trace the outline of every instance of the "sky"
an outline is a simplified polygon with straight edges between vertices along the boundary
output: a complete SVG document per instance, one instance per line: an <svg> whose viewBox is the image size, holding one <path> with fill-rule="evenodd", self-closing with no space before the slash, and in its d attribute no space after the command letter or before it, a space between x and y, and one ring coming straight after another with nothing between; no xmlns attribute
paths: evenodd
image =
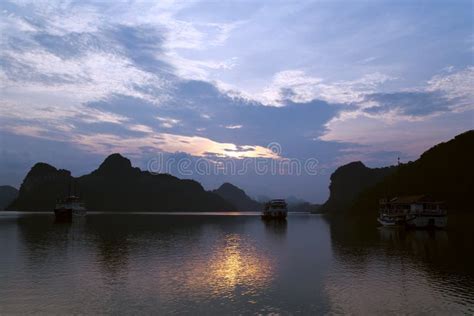
<svg viewBox="0 0 474 316"><path fill-rule="evenodd" d="M42 161L71 171L76 176L93 171L108 154L118 152L131 159L135 166L155 172L169 172L179 177L197 179L207 189L214 189L227 180L254 196L283 197L293 196L313 202L323 202L327 198L330 175L338 166L358 160L371 167L385 166L416 159L428 148L474 127L474 30L472 1L167 1L26 1L0 1L0 184L19 185L33 164Z"/></svg>

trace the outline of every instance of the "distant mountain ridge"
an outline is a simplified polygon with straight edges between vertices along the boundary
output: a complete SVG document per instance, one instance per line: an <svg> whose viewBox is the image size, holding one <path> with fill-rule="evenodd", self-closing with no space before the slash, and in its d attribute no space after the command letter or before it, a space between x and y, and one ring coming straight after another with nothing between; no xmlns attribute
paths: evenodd
<svg viewBox="0 0 474 316"><path fill-rule="evenodd" d="M348 164L337 169L331 177L330 196L328 200L323 206L324 212L332 216L343 215L348 218L353 217L358 220L374 222L378 212L378 199L384 197L425 194L438 200L444 200L450 214L473 214L472 197L474 190L474 131L470 130L457 136L451 140L437 145L424 152L418 160L398 166L378 169L369 169L359 162Z"/></svg>
<svg viewBox="0 0 474 316"><path fill-rule="evenodd" d="M19 191L15 188L11 186L7 185L4 185L0 186L0 210L4 210L11 202L17 198Z"/></svg>
<svg viewBox="0 0 474 316"><path fill-rule="evenodd" d="M211 191L220 196L227 201L236 207L236 210L241 211L260 211L262 208L262 204L254 200L247 195L245 191L232 184L228 183L223 183L218 189Z"/></svg>
<svg viewBox="0 0 474 316"><path fill-rule="evenodd" d="M66 196L71 186L84 201L89 211L212 211L224 211L235 210L234 206L218 195L207 191L197 182L193 180L182 180L168 174L152 174L132 166L130 160L118 154L112 154L106 158L99 168L89 174L74 178L69 171L55 168L45 163L38 163L34 165L25 178L19 191L19 196L8 208L9 210L32 211L52 211L57 199Z"/></svg>

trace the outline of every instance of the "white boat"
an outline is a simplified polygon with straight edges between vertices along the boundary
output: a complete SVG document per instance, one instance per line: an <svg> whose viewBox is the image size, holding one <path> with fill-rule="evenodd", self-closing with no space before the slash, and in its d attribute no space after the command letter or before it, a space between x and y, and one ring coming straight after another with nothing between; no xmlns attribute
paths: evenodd
<svg viewBox="0 0 474 316"><path fill-rule="evenodd" d="M274 219L285 220L288 212L287 205L286 201L283 199L274 199L264 204L264 209L263 209L261 217L266 220L269 219Z"/></svg>
<svg viewBox="0 0 474 316"><path fill-rule="evenodd" d="M397 197L390 199L381 199L379 202L380 207L379 212L378 222L385 226L402 226L416 228L444 228L447 224L447 213L443 202L433 200L423 195L419 195L415 196L409 196Z"/></svg>
<svg viewBox="0 0 474 316"><path fill-rule="evenodd" d="M84 216L87 214L87 210L82 202L79 197L72 195L58 201L55 207L54 211L56 218L61 219L72 219L73 216Z"/></svg>

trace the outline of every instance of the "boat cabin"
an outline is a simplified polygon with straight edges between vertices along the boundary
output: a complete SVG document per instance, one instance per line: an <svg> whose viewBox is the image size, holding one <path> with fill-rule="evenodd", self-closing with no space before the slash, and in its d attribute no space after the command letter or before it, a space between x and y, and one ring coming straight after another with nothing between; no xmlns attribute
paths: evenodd
<svg viewBox="0 0 474 316"><path fill-rule="evenodd" d="M274 199L264 204L264 208L262 214L262 218L266 219L271 218L282 218L282 219L286 218L288 210L287 209L287 204L285 200L283 199Z"/></svg>
<svg viewBox="0 0 474 316"><path fill-rule="evenodd" d="M437 201L425 195L413 195L411 196L406 196L396 197L389 199L380 199L379 204L380 208L378 221L385 226L394 225L403 225L415 227L445 227L447 223L447 212L443 201Z"/></svg>
<svg viewBox="0 0 474 316"><path fill-rule="evenodd" d="M444 202L434 200L430 198L425 195L413 195L411 196L407 196L395 197L391 199L381 199L379 203L380 205L380 212L388 215L409 214L419 215L420 214L446 214L446 211L444 207Z"/></svg>

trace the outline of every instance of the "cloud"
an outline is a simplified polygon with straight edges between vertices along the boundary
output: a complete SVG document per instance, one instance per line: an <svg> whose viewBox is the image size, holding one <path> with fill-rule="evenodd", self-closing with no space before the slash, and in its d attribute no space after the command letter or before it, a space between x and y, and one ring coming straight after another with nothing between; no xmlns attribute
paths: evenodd
<svg viewBox="0 0 474 316"><path fill-rule="evenodd" d="M48 34L62 36L71 33L79 33L94 32L98 30L100 24L97 21L104 21L104 17L97 9L97 7L86 5L75 5L72 1L48 3L40 1L20 1L10 2L4 1L2 7L2 14L10 24L9 33L14 32L17 30L28 32L47 32ZM0 23L1 28L7 27Z"/></svg>
<svg viewBox="0 0 474 316"><path fill-rule="evenodd" d="M37 126L22 126L24 125L11 126L7 125L2 127L3 130L6 130L15 134L20 135L33 137L44 138L48 138L44 135L50 130L45 128Z"/></svg>
<svg viewBox="0 0 474 316"><path fill-rule="evenodd" d="M9 66L5 68L2 77L6 80L1 83L5 93L29 95L54 94L74 101L79 104L85 102L103 99L115 94L127 95L142 98L159 104L160 98L153 92L165 85L165 81L151 74L138 69L128 60L122 56L106 53L96 53L90 52L81 57L64 59L44 50L38 49L33 51L21 52L9 52L5 54L10 61ZM147 86L154 87L150 90L142 89Z"/></svg>
<svg viewBox="0 0 474 316"><path fill-rule="evenodd" d="M371 56L364 58L358 61L358 63L363 64L367 64L372 62L378 59L379 58L374 56Z"/></svg>
<svg viewBox="0 0 474 316"><path fill-rule="evenodd" d="M76 117L84 122L89 123L104 123L102 122L109 123L120 124L129 121L129 118L115 113L101 111L91 108L85 108L77 114Z"/></svg>
<svg viewBox="0 0 474 316"><path fill-rule="evenodd" d="M434 92L439 92L444 94L444 97L450 100L452 105L451 109L458 111L470 110L474 108L474 67L471 66L457 72L451 72L447 75L436 75L428 81L427 91Z"/></svg>
<svg viewBox="0 0 474 316"><path fill-rule="evenodd" d="M194 19L184 19L180 17L179 12L195 5L195 1L175 2L169 2L151 3L147 2L143 3L135 2L131 5L117 5L112 18L107 20L114 25L119 25L119 36L134 37L138 35L140 37L127 40L127 45L137 43L149 43L158 42L156 36L158 31L159 42L163 43L152 52L152 58L163 61L162 67L171 66L175 74L186 79L209 79L209 71L214 70L228 70L235 66L235 57L220 59L201 58L191 52L202 52L222 45L227 42L232 32L246 22L239 20L226 22L220 21L198 21ZM131 48L129 53L142 52L144 47ZM141 28L145 30L139 34L134 34L134 30ZM141 55L136 61L140 62L144 59ZM156 39L149 39L150 33Z"/></svg>
<svg viewBox="0 0 474 316"><path fill-rule="evenodd" d="M154 132L154 130L149 126L141 124L132 124L128 126L128 129L132 131L141 132L141 133L150 134Z"/></svg>
<svg viewBox="0 0 474 316"><path fill-rule="evenodd" d="M472 128L474 120L473 67L468 67L457 72L450 72L434 76L422 87L405 91L400 91L384 93L373 93L365 95L362 101L358 103L351 109L345 109L325 124L326 130L318 139L325 141L355 144L364 146L359 152L342 152L338 160L345 161L358 156L369 162L382 152L397 152L408 159L416 159L420 152L439 142L444 141L464 131Z"/></svg>
<svg viewBox="0 0 474 316"><path fill-rule="evenodd" d="M229 59L221 61L215 60L199 60L188 58L183 57L178 54L174 52L168 52L164 57L163 55L163 60L167 62L175 68L176 75L182 78L193 80L204 80L211 81L210 74L210 70L228 71L232 69L236 66L237 62L237 58L233 57Z"/></svg>
<svg viewBox="0 0 474 316"><path fill-rule="evenodd" d="M225 61L213 60L198 60L182 57L176 49L183 48L198 49L205 46L222 44L240 23L193 23L176 19L175 14L179 4L163 3L152 5L135 3L131 6L120 4L106 8L99 5L93 5L68 3L47 5L39 2L24 3L6 6L3 14L11 23L1 23L3 37L1 43L2 52L0 59L2 66L0 75L3 92L13 100L20 94L22 99L42 100L47 104L51 95L64 100L71 106L79 106L83 103L105 99L117 94L136 97L158 104L167 98L167 91L173 90L170 81L179 80L176 76L207 79L207 69L219 70L230 69L236 64L234 58Z"/></svg>
<svg viewBox="0 0 474 316"><path fill-rule="evenodd" d="M433 116L428 119L413 122L404 120L400 120L389 122L372 117L361 115L347 118L343 121L331 120L327 125L327 131L319 138L325 141L334 141L367 146L371 146L380 150L391 151L400 151L410 155L415 156L425 149L443 140L446 140L464 131L468 130L472 123L474 111L463 113L451 113L440 116Z"/></svg>
<svg viewBox="0 0 474 316"><path fill-rule="evenodd" d="M242 125L228 125L224 126L226 129L238 129L242 128Z"/></svg>
<svg viewBox="0 0 474 316"><path fill-rule="evenodd" d="M79 146L86 150L107 155L113 150L126 153L139 154L145 149L151 150L157 152L165 152L172 153L183 152L196 157L204 157L211 156L233 158L239 159L244 158L277 158L279 156L266 147L249 145L238 146L231 143L220 143L204 137L179 135L164 133L157 133L139 137L123 137L111 134L97 134L89 135L81 134L73 136L73 141Z"/></svg>
<svg viewBox="0 0 474 316"><path fill-rule="evenodd" d="M169 50L182 49L195 49L199 50L206 49L210 46L215 46L222 45L229 37L232 31L245 21L239 21L228 23L218 23L214 22L210 23L190 22L177 19L169 15L168 18L163 21L163 25L166 27L168 34L168 40L166 46Z"/></svg>
<svg viewBox="0 0 474 316"><path fill-rule="evenodd" d="M161 126L165 128L171 128L180 123L180 120L166 117L160 117L158 116L155 118L161 122Z"/></svg>
<svg viewBox="0 0 474 316"><path fill-rule="evenodd" d="M289 101L296 103L304 103L316 100L322 100L331 103L354 103L362 101L365 95L375 91L377 87L387 81L395 79L395 78L377 72L365 75L358 79L353 80L329 82L323 79L309 75L304 70L289 70L276 73L273 77L271 84L266 87L261 91L252 94L244 91L240 92L233 90L228 86L220 85L222 91L231 90L230 94L242 97L259 102L265 105L276 106L283 106Z"/></svg>
<svg viewBox="0 0 474 316"><path fill-rule="evenodd" d="M346 121L364 117L378 120L383 123L391 123L404 121L413 122L427 120L437 115L453 112L457 113L474 110L474 67L468 67L457 72L452 72L434 76L426 82L425 86L415 89L408 89L404 91L370 93L363 95L359 101L353 103L354 107L351 109L346 109L340 112L337 117L332 118L325 126L334 131L338 125L345 124Z"/></svg>
<svg viewBox="0 0 474 316"><path fill-rule="evenodd" d="M432 92L405 92L383 93L376 93L365 96L364 100L373 106L363 108L364 113L378 115L383 115L395 110L397 115L404 116L423 117L434 113L448 111L452 104L448 98L439 91Z"/></svg>
<svg viewBox="0 0 474 316"><path fill-rule="evenodd" d="M437 75L431 78L424 87L417 89L387 93L374 93L366 95L360 106L364 113L383 116L390 113L395 113L399 115L399 119L417 119L446 112L461 112L474 109L474 67L467 67L466 69L456 72L452 72L452 68L447 74Z"/></svg>
<svg viewBox="0 0 474 316"><path fill-rule="evenodd" d="M29 125L30 127L35 126L45 130L47 129L61 131L66 131L65 126L67 126L67 131L73 130L76 123L82 123L93 124L102 123L121 124L129 121L128 117L116 113L105 111L82 105L74 107L67 107L52 105L47 105L39 103L31 104L22 102L18 104L4 100L0 100L0 118L2 118L6 125L12 126Z"/></svg>

